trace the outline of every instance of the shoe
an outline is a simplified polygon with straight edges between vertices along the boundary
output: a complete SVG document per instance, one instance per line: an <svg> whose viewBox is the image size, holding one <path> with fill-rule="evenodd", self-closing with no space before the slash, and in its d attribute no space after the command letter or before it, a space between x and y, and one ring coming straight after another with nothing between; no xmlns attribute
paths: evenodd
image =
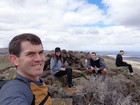
<svg viewBox="0 0 140 105"><path fill-rule="evenodd" d="M132 76L135 74L131 73L129 74Z"/></svg>
<svg viewBox="0 0 140 105"><path fill-rule="evenodd" d="M68 87L69 89L76 88L76 86L72 84L69 84Z"/></svg>

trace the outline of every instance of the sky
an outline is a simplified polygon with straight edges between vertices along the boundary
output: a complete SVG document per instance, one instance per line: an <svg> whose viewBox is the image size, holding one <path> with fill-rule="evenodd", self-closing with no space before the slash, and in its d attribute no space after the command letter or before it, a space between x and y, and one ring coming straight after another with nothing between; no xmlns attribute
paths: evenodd
<svg viewBox="0 0 140 105"><path fill-rule="evenodd" d="M130 51L140 51L140 0L0 0L0 48L6 48L13 37L19 34L26 33L32 33L38 35L41 39L43 43L44 50L52 50L56 47L61 47L61 49L71 50L90 51L117 51L121 50Z"/></svg>

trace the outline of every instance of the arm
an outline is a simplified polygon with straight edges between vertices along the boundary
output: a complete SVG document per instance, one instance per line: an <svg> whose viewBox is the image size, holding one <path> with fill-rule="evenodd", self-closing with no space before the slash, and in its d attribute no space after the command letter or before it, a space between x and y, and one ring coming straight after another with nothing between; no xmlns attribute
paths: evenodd
<svg viewBox="0 0 140 105"><path fill-rule="evenodd" d="M99 60L100 65L99 69L104 69L106 67L104 63L100 60L100 62Z"/></svg>
<svg viewBox="0 0 140 105"><path fill-rule="evenodd" d="M61 66L60 66L61 68L60 69L61 71L65 71L67 66L66 66L68 64L67 61L64 62L64 59L63 58L61 58L61 64L60 64ZM66 63L67 63L67 64ZM66 65L65 64L66 64Z"/></svg>
<svg viewBox="0 0 140 105"><path fill-rule="evenodd" d="M53 74L59 71L61 69L59 68L58 68L56 59L55 58L51 58L50 63L50 67L52 74Z"/></svg>
<svg viewBox="0 0 140 105"><path fill-rule="evenodd" d="M122 62L122 58L120 54L119 53L116 57L116 62L115 60L116 66L119 66Z"/></svg>
<svg viewBox="0 0 140 105"><path fill-rule="evenodd" d="M117 65L125 63L126 65L126 62L123 62L123 59L121 55L119 53L116 58L116 63Z"/></svg>
<svg viewBox="0 0 140 105"><path fill-rule="evenodd" d="M123 61L122 56L120 55L118 55L118 59L121 64Z"/></svg>
<svg viewBox="0 0 140 105"><path fill-rule="evenodd" d="M10 81L10 82L3 86L1 90L0 91L0 105L31 105L33 98L33 96L29 88L26 84L22 83L17 83L17 81Z"/></svg>

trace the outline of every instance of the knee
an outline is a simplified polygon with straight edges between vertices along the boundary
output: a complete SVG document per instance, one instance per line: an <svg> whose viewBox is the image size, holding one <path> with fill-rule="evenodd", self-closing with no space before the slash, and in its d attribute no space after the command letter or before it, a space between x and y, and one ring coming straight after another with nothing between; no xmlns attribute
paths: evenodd
<svg viewBox="0 0 140 105"><path fill-rule="evenodd" d="M72 72L72 69L70 68L66 68L66 72Z"/></svg>
<svg viewBox="0 0 140 105"><path fill-rule="evenodd" d="M102 71L103 76L104 75L107 74L107 69L105 67Z"/></svg>

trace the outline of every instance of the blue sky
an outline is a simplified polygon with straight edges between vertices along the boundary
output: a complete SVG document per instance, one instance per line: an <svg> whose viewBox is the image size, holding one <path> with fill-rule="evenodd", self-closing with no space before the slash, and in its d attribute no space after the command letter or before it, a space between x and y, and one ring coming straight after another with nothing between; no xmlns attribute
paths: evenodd
<svg viewBox="0 0 140 105"><path fill-rule="evenodd" d="M140 0L81 0L25 0L0 0L0 48L4 48L8 46L9 41L15 36L22 33L33 33L37 35L42 39L45 50L51 50L58 46L63 49L70 50L80 50L113 51L118 51L122 49L126 51L140 51L140 11L139 13L140 7Z"/></svg>
<svg viewBox="0 0 140 105"><path fill-rule="evenodd" d="M102 0L88 0L88 3L96 5L101 9L105 9L105 6L102 2Z"/></svg>

